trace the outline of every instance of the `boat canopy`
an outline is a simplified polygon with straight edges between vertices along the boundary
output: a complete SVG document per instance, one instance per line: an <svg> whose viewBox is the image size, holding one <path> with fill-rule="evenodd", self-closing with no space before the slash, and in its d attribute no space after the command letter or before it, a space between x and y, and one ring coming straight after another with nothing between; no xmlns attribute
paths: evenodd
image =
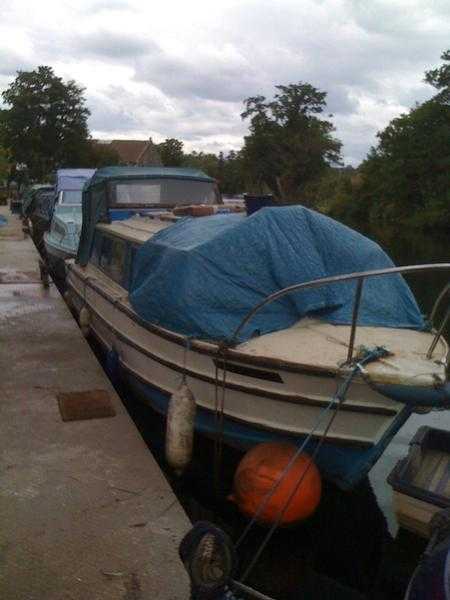
<svg viewBox="0 0 450 600"><path fill-rule="evenodd" d="M37 191L34 196L34 201L33 201L29 212L34 214L34 216L38 217L48 222L51 220L54 202L55 195L54 188L44 188Z"/></svg>
<svg viewBox="0 0 450 600"><path fill-rule="evenodd" d="M229 339L246 314L265 297L287 286L323 277L393 267L393 262L375 242L332 219L301 206L262 208L249 217L238 214L184 219L157 233L139 248L135 257L129 299L136 313L147 321L190 337L216 341ZM242 331L239 341L287 328L308 315L339 325L351 323L356 281L293 292L264 307ZM360 325L423 329L425 324L412 293L400 274L366 279L364 284L358 321Z"/></svg>
<svg viewBox="0 0 450 600"><path fill-rule="evenodd" d="M154 166L155 167L106 167L98 169L83 189L82 209L83 213L83 223L77 261L83 265L87 264L90 254L94 234L94 230L97 223L107 223L111 222L112 209L126 210L160 208L179 204L214 203L217 199L217 188L216 181L198 169ZM130 216L134 213L130 212L125 215Z"/></svg>
<svg viewBox="0 0 450 600"><path fill-rule="evenodd" d="M56 192L57 196L61 191L81 191L87 180L88 180L95 174L95 169L59 169L56 173Z"/></svg>
<svg viewBox="0 0 450 600"><path fill-rule="evenodd" d="M36 193L42 190L49 191L55 190L51 184L34 184L26 189L23 195L22 200L22 215L27 216L32 210L32 206Z"/></svg>

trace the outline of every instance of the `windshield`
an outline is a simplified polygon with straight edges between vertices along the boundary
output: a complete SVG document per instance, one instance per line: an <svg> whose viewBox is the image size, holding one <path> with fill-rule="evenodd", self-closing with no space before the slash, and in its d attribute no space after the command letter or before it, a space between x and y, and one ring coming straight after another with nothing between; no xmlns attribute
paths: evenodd
<svg viewBox="0 0 450 600"><path fill-rule="evenodd" d="M70 205L81 205L82 199L82 190L66 190L59 193L59 204Z"/></svg>
<svg viewBox="0 0 450 600"><path fill-rule="evenodd" d="M113 203L117 205L172 205L213 204L217 202L216 186L214 182L209 182L181 179L150 179L142 180L119 182L113 184Z"/></svg>

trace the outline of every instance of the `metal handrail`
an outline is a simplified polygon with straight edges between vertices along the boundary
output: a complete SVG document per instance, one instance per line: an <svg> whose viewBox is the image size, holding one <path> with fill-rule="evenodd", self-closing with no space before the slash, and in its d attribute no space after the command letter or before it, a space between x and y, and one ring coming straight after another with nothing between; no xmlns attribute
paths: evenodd
<svg viewBox="0 0 450 600"><path fill-rule="evenodd" d="M430 321L433 326L434 319L441 302L445 296L448 291L449 293L450 289L450 282L448 282L441 291L436 300L433 306L432 310L430 314Z"/></svg>
<svg viewBox="0 0 450 600"><path fill-rule="evenodd" d="M449 308L440 325L436 332L435 337L427 353L427 358L431 359L434 350L450 318L450 308ZM440 305L442 301L450 290L450 282L448 282L441 291L436 300L432 309L430 316L430 322L432 327L433 327L436 314Z"/></svg>
<svg viewBox="0 0 450 600"><path fill-rule="evenodd" d="M336 283L341 283L356 280L357 284L355 292L348 352L347 357L347 363L352 361L355 336L364 280L368 278L387 275L419 272L428 271L439 271L450 270L450 263L434 263L436 264L413 265L365 271L335 276L331 276L289 286L278 291L268 296L250 310L240 323L234 332L230 340L230 346L236 345L238 336L245 326L263 307L284 296L292 292L301 291L307 289L316 288ZM449 316L447 312L447 316L439 328L426 357L430 358L433 351L442 333ZM439 296L437 302L441 301L447 290L449 284Z"/></svg>

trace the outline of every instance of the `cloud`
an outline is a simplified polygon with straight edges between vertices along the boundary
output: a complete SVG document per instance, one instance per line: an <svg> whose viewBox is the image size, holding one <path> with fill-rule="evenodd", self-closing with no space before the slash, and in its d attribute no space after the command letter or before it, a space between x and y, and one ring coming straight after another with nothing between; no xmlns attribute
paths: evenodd
<svg viewBox="0 0 450 600"><path fill-rule="evenodd" d="M241 122L233 119L237 107L232 108L226 103L211 101L204 102L200 105L193 103L188 99L172 99L168 105L166 97L156 90L145 90L139 89L132 93L121 86L111 86L105 94L87 97L92 113L89 122L94 137L129 137L146 138L151 137L158 143L167 138L174 137L184 140L187 150L196 150L214 151L222 149L238 149L241 145L245 127Z"/></svg>
<svg viewBox="0 0 450 600"><path fill-rule="evenodd" d="M7 79L15 76L18 70L26 70L34 67L33 63L28 59L29 58L4 48L0 47L0 76Z"/></svg>
<svg viewBox="0 0 450 600"><path fill-rule="evenodd" d="M260 74L257 69L250 64L248 60L233 48L225 45L218 48L204 48L197 51L195 57L188 59L165 52L161 49L156 49L144 57L137 60L135 64L135 77L137 81L144 81L156 86L169 96L177 98L196 98L204 100L214 100L230 102L238 102L243 100L253 88L257 87L260 80Z"/></svg>
<svg viewBox="0 0 450 600"><path fill-rule="evenodd" d="M92 31L60 32L55 32L44 29L32 33L33 44L37 54L41 55L47 60L55 59L55 53L59 60L63 59L70 60L76 59L78 61L88 59L92 59L114 63L126 63L132 59L158 50L158 46L150 40L142 36L128 34L124 32L118 32L102 29Z"/></svg>
<svg viewBox="0 0 450 600"><path fill-rule="evenodd" d="M151 41L122 33L107 31L99 31L73 38L71 46L76 52L78 56L84 56L117 60L126 60L146 53L151 50L154 46Z"/></svg>
<svg viewBox="0 0 450 600"><path fill-rule="evenodd" d="M80 8L80 12L89 15L101 13L106 13L114 11L130 11L130 3L125 0L93 0L85 6Z"/></svg>

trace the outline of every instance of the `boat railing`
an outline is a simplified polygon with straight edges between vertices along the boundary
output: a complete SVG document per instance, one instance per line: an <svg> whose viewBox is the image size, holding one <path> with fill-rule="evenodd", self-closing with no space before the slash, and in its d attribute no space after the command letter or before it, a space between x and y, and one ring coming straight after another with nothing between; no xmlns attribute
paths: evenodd
<svg viewBox="0 0 450 600"><path fill-rule="evenodd" d="M427 358L430 359L437 344L450 318L450 306L448 306L445 314L439 326L436 327L436 334L434 339L429 349L427 354ZM432 328L434 327L434 323L436 315L441 304L444 299L450 291L450 281L444 287L438 296L433 307L432 311L430 315L430 320Z"/></svg>
<svg viewBox="0 0 450 600"><path fill-rule="evenodd" d="M434 264L412 265L365 271L321 278L289 286L271 294L252 308L242 320L232 335L230 345L235 345L242 330L255 315L265 306L291 293L324 286L352 281L356 281L349 340L346 364L350 363L353 358L354 345L364 282L370 278L398 274L407 274L419 272L442 271L450 270L450 263L436 263ZM436 330L435 335L427 353L427 359L431 358L434 350L450 318L450 306ZM450 291L450 282L444 286L435 303L430 317L432 325L442 301Z"/></svg>

